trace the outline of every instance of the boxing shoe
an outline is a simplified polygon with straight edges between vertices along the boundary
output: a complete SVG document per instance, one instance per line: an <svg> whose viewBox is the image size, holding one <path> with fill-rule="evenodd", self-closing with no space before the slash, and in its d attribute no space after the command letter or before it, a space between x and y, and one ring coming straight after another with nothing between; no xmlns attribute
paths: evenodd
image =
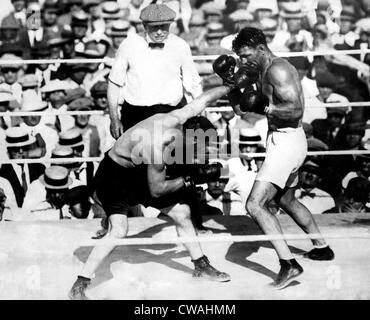
<svg viewBox="0 0 370 320"><path fill-rule="evenodd" d="M335 255L332 249L328 246L327 246L323 248L315 248L308 252L307 252L303 255L304 257L312 260L325 261L329 261L334 259Z"/></svg>
<svg viewBox="0 0 370 320"><path fill-rule="evenodd" d="M208 280L222 282L227 282L231 279L229 274L222 272L219 271L212 266L206 256L204 256L200 258L192 261L194 263L195 269L192 276L196 279Z"/></svg>
<svg viewBox="0 0 370 320"><path fill-rule="evenodd" d="M69 293L69 298L72 300L89 300L87 296L85 295L85 291L90 283L91 281L90 279L80 276L78 276L77 280L76 280L71 289Z"/></svg>
<svg viewBox="0 0 370 320"><path fill-rule="evenodd" d="M285 260L281 259L279 260L281 267L281 268L277 277L274 283L273 282L273 287L280 290L286 287L301 274L303 273L303 269L298 263L295 259Z"/></svg>

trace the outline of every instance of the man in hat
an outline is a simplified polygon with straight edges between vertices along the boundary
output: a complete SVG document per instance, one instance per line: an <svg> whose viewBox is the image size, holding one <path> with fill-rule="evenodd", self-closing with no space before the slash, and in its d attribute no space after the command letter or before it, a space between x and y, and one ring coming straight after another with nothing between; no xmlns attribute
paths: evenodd
<svg viewBox="0 0 370 320"><path fill-rule="evenodd" d="M348 185L344 191L344 197L343 201L325 212L323 213L351 213L355 214L362 213L370 213L370 208L366 205L369 201L370 193L370 183L367 179L360 177L355 177L348 182Z"/></svg>
<svg viewBox="0 0 370 320"><path fill-rule="evenodd" d="M78 14L83 13L85 12L82 10L83 0L67 0L63 2L65 3L64 4L67 12L63 14L58 17L58 23L61 25L66 26L70 26L72 21L72 15L76 13Z"/></svg>
<svg viewBox="0 0 370 320"><path fill-rule="evenodd" d="M191 55L190 47L185 41L169 32L170 24L175 20L175 13L164 4L151 4L142 11L141 16L146 32L143 36L135 34L128 36L122 43L118 51L109 76L108 97L111 119L111 128L112 136L117 139L122 134L123 130L127 130L137 123L158 112L167 112L183 106L185 101L184 92L189 101L197 96L202 92L201 81ZM118 106L121 102L121 96L124 101L122 106L120 122L118 111Z"/></svg>
<svg viewBox="0 0 370 320"><path fill-rule="evenodd" d="M64 26L58 23L58 15L59 15L61 11L59 5L56 1L52 0L46 0L43 5L42 10L42 19L45 35L47 39L52 39L56 37L61 37L62 30L64 29Z"/></svg>
<svg viewBox="0 0 370 320"><path fill-rule="evenodd" d="M320 214L334 207L335 206L335 202L332 196L328 193L320 188L320 186L323 174L322 169L319 164L309 159L299 170L299 188L296 189L295 195L300 203L301 203L313 214Z"/></svg>
<svg viewBox="0 0 370 320"><path fill-rule="evenodd" d="M45 169L45 166L39 163L32 163L30 164L3 164L0 170L0 175L10 181L10 182L13 187L17 201L18 207L22 207L25 195L31 182L39 178L43 173ZM18 159L18 160L30 158L29 154L33 149L35 145L36 139L29 134L24 128L16 127L6 130L6 139L5 143L8 153L9 159Z"/></svg>
<svg viewBox="0 0 370 320"><path fill-rule="evenodd" d="M22 107L21 111L26 112L40 112L40 115L22 116L23 123L19 127L25 128L36 140L37 149L32 152L40 157L50 158L52 149L54 148L58 141L58 134L56 130L49 125L45 124L45 117L42 116L42 111L47 110L47 103L41 100L41 96L38 96L36 92L30 90L23 94Z"/></svg>
<svg viewBox="0 0 370 320"><path fill-rule="evenodd" d="M127 10L123 10L121 9L116 1L106 1L102 3L102 13L101 15L105 22L105 30L109 29L114 21L118 21L118 20L127 18L127 14L128 12Z"/></svg>
<svg viewBox="0 0 370 320"><path fill-rule="evenodd" d="M357 155L355 160L356 164L356 166L354 170L350 172L343 178L342 183L342 189L346 189L350 180L357 177L361 177L369 180L370 182L370 156L366 154L362 154L364 155Z"/></svg>
<svg viewBox="0 0 370 320"><path fill-rule="evenodd" d="M109 225L104 239L117 239L126 237L128 231L127 216L130 207L140 203L157 208L174 220L179 235L195 236L196 232L190 218L192 201L195 189L191 181L198 183L205 183L222 175L220 165L206 165L206 139L197 139L196 148L196 156L189 154L189 164L194 163L194 159L203 160L194 172L190 173L189 178L185 178L176 170L180 176L166 180L167 170L165 163L169 162L165 159L170 155L166 151L166 145L178 137L179 146L192 146L186 150L194 150L194 137L184 139L186 130L205 130L204 117L195 117L202 112L209 104L228 93L230 88L223 86L208 91L181 109L176 109L168 113L157 114L144 120L125 132L117 141L101 163L95 177L95 192L102 205L107 216ZM101 262L108 256L115 246L95 246L69 294L70 299L87 299L85 292ZM215 281L230 281L230 276L213 268L205 257L199 243L184 244L188 251L195 266L193 277L207 279ZM150 135L148 142L140 146L140 142L134 137L144 131ZM157 134L152 130L159 125L163 130L164 134ZM178 154L179 158L175 164L184 165L183 154ZM142 158L135 150L139 147ZM206 121L207 127L210 121ZM173 131L176 127L180 129Z"/></svg>
<svg viewBox="0 0 370 320"><path fill-rule="evenodd" d="M84 12L80 12L74 13L73 12L72 17L71 25L73 36L75 39L75 51L83 52L85 48L86 38L87 40L88 25L89 19L88 15Z"/></svg>
<svg viewBox="0 0 370 320"><path fill-rule="evenodd" d="M101 151L103 154L110 149L113 145L115 141L111 134L110 129L110 119L109 115L107 93L108 87L108 83L105 81L100 81L95 84L91 89L91 96L93 99L93 110L103 111L105 113L102 115L92 115L90 119L90 124L96 126L99 132L101 143Z"/></svg>
<svg viewBox="0 0 370 320"><path fill-rule="evenodd" d="M98 130L96 126L90 123L90 115L86 115L82 114L77 115L73 115L75 122L75 127L82 135L83 139L85 143L85 149L84 147L86 157L97 157L101 155L101 142ZM68 105L68 111L91 111L92 109L93 102L91 98L83 97L85 98L80 98L73 101Z"/></svg>
<svg viewBox="0 0 370 320"><path fill-rule="evenodd" d="M339 33L333 34L331 38L332 43L335 49L340 50L348 50L353 49L355 43L359 38L359 34L354 31L355 29L356 16L355 16L354 12L348 11L342 10L339 21L341 22L339 24L340 28Z"/></svg>
<svg viewBox="0 0 370 320"><path fill-rule="evenodd" d="M51 108L60 111L67 111L68 107L66 103L67 95L68 90L76 88L76 85L72 87L69 82L56 79L49 82L41 88L41 92ZM57 116L51 116L47 118L47 123L49 123L59 132L68 130L74 126L74 120L72 116L68 115L59 115Z"/></svg>
<svg viewBox="0 0 370 320"><path fill-rule="evenodd" d="M12 92L6 89L1 89L0 87L0 112L13 112L18 110L22 107L21 106L15 98ZM5 130L13 126L15 126L19 125L19 118L17 117L12 117L4 115L6 116L0 116L0 133L2 134L2 138L5 138L5 135L3 135L3 130ZM1 147L0 154L1 156L5 154L6 154L5 150Z"/></svg>
<svg viewBox="0 0 370 320"><path fill-rule="evenodd" d="M27 20L26 15L26 0L11 0L11 2L14 8L15 9L11 12L5 17L4 17L3 21L6 20L13 21L21 28L25 28Z"/></svg>
<svg viewBox="0 0 370 320"><path fill-rule="evenodd" d="M15 20L7 18L6 18L2 20L0 28L0 36L1 44L9 43L14 44L18 43L19 41L20 26L19 25Z"/></svg>
<svg viewBox="0 0 370 320"><path fill-rule="evenodd" d="M210 163L220 162L226 170L223 175L216 180L207 182L206 190L204 190L201 196L201 205L202 215L210 215L219 214L227 216L245 215L244 205L243 204L242 199L238 185L232 172L228 169L228 165L226 161L218 160L210 161Z"/></svg>
<svg viewBox="0 0 370 320"><path fill-rule="evenodd" d="M240 31L233 43L233 50L239 57L240 67L248 68L249 79L242 94L239 89L233 91L229 96L235 112L240 115L250 112L254 112L266 115L269 131L266 146L266 158L258 173L251 192L246 203L246 210L251 215L266 234L282 234L278 221L274 215L266 206L274 198L284 210L293 217L297 224L307 233L321 233L311 214L296 198L294 194L298 179L298 169L302 165L307 153L307 144L305 135L302 125L302 118L304 110L304 98L296 69L285 60L277 57L268 48L265 36L261 30L249 27ZM281 267L274 284L277 289L284 288L303 272L303 269L294 258L286 242L282 240L274 241L272 243L277 253ZM314 249L308 252L308 257L315 260L322 259L330 260L334 259L334 254L323 238L311 239ZM227 84L232 80L228 74L234 70L236 62L232 57L221 56L214 62L214 69ZM257 90L250 88L255 83Z"/></svg>
<svg viewBox="0 0 370 320"><path fill-rule="evenodd" d="M206 39L206 44L203 48L199 50L200 54L205 55L215 55L226 54L231 53L231 51L226 49L221 46L221 41L227 34L223 27L224 26L220 23L209 23L207 26L207 32L205 37Z"/></svg>
<svg viewBox="0 0 370 320"><path fill-rule="evenodd" d="M117 52L117 51L123 40L127 38L128 32L131 27L131 25L129 21L123 20L117 20L119 21L114 21L111 26L106 32L107 36L110 37L112 45L110 47L107 53L107 57L114 58Z"/></svg>
<svg viewBox="0 0 370 320"><path fill-rule="evenodd" d="M330 149L333 149L335 142L336 137L338 133L344 119L346 112L346 108L335 107L327 108L327 119L318 119L314 120L311 124L313 128L313 136L328 145Z"/></svg>
<svg viewBox="0 0 370 320"><path fill-rule="evenodd" d="M196 51L199 55L199 51L203 48L205 41L205 36L207 32L206 25L206 23L203 12L199 10L193 10L191 18L189 22L189 30L188 32L184 32L179 36L182 38L188 43L191 48L196 48Z"/></svg>
<svg viewBox="0 0 370 320"><path fill-rule="evenodd" d="M22 209L17 214L17 220L28 221L45 221L67 219L74 218L75 211L72 209L78 203L84 206L89 202L88 198L87 187L79 185L72 187L72 180L67 169L61 166L55 165L46 169L44 174L33 184L33 188L29 190ZM80 209L76 218L87 218L90 207L83 209L82 213Z"/></svg>
<svg viewBox="0 0 370 320"><path fill-rule="evenodd" d="M252 189L253 183L261 165L256 157L247 156L246 153L257 153L260 146L262 146L262 141L261 137L259 133L256 129L250 128L242 128L239 132L239 136L237 140L239 147L240 156L229 159L228 162L230 170L234 175L240 190L241 197L244 205Z"/></svg>
<svg viewBox="0 0 370 320"><path fill-rule="evenodd" d="M83 6L83 10L90 16L89 25L89 33L93 35L97 38L103 35L105 31L105 22L103 18L102 19L101 8L101 1L97 0L84 0Z"/></svg>
<svg viewBox="0 0 370 320"><path fill-rule="evenodd" d="M11 91L17 101L20 103L22 94L22 88L18 81L24 74L24 67L22 63L18 63L16 64L2 64L0 67L1 74L3 74L4 82L0 84L0 89ZM5 61L9 60L16 61L22 61L22 59L12 54L4 54L0 59L0 61Z"/></svg>
<svg viewBox="0 0 370 320"><path fill-rule="evenodd" d="M73 157L77 157L77 158L90 155L83 152L89 152L89 145L87 140L82 134L78 128L75 127L59 134L59 145L72 148L73 152ZM80 162L73 166L72 165L71 176L89 187L89 189L92 184L94 174L96 170L94 162Z"/></svg>
<svg viewBox="0 0 370 320"><path fill-rule="evenodd" d="M284 10L279 14L284 20L287 26L287 30L278 30L275 36L274 43L280 44L279 51L302 51L311 50L313 47L313 39L312 35L309 31L302 29L302 20L305 15L302 11L302 7L300 2L289 2L284 5Z"/></svg>

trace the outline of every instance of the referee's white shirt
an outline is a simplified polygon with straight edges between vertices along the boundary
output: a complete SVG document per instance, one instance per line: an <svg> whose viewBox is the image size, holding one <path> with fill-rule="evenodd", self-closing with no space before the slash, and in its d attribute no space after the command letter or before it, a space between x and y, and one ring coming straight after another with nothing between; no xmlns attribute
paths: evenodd
<svg viewBox="0 0 370 320"><path fill-rule="evenodd" d="M155 49L149 48L149 36L144 37L136 34L131 34L122 42L118 50L109 76L109 80L122 88L122 96L124 100L133 105L144 106L149 106L157 104L163 104L175 106L179 103L184 95L189 101L199 96L202 92L201 79L197 71L193 61L189 45L182 39L172 34L164 41L165 45L163 49Z"/></svg>

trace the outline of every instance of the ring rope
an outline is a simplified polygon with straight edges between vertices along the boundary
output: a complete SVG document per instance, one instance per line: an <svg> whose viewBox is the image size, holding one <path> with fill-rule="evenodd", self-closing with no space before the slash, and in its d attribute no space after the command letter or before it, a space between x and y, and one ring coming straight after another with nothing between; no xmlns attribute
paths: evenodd
<svg viewBox="0 0 370 320"><path fill-rule="evenodd" d="M12 64L15 65L22 64L26 65L35 64L77 64L100 63L107 63L114 61L114 58L108 58L90 59L84 58L82 59L34 59L16 60L12 60L0 61L0 65L8 65ZM352 50L336 50L316 51L294 52L274 52L277 56L282 57L298 57L303 56L310 57L315 56L338 55L352 55L365 54L370 53L370 49L356 49ZM193 57L193 61L202 61L213 60L217 59L219 55L198 55Z"/></svg>
<svg viewBox="0 0 370 320"><path fill-rule="evenodd" d="M74 163L95 162L99 162L103 160L103 157L78 157L74 158L51 158L29 159L0 159L0 164L20 164L43 163L57 164L64 163ZM307 156L314 156L325 155L329 156L340 155L370 155L370 150L339 150L335 151L311 151L307 153ZM239 156L242 157L246 157L261 158L266 156L266 153L240 153ZM227 154L219 154L219 158L225 159L230 158Z"/></svg>
<svg viewBox="0 0 370 320"><path fill-rule="evenodd" d="M37 111L31 111L27 112L23 111L10 111L0 112L0 116L8 116L12 117L21 116L44 116L67 115L105 115L104 111L95 110L89 111L59 111L44 111L43 112ZM337 103L326 103L310 105L307 105L306 108L323 108L323 107L327 108L348 107L370 107L370 101L366 102L359 102ZM227 106L225 107L207 107L204 111L211 112L216 112L233 111L232 107Z"/></svg>
<svg viewBox="0 0 370 320"><path fill-rule="evenodd" d="M185 237L158 237L112 239L91 239L81 242L79 246L105 246L136 245L149 245L178 244L200 242L198 243L230 242L261 242L281 240L299 240L318 239L322 238L329 239L370 239L370 232L345 233L307 234L289 234L267 235L240 235L242 236L230 235L204 236L198 237L199 236Z"/></svg>

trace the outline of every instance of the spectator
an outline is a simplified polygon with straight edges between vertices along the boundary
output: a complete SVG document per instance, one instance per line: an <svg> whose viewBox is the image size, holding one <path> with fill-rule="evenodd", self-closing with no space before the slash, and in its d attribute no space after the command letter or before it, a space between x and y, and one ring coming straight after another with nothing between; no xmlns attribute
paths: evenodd
<svg viewBox="0 0 370 320"><path fill-rule="evenodd" d="M357 155L355 160L356 164L356 168L355 170L350 172L346 175L342 181L342 185L343 189L346 189L350 180L357 177L361 177L370 180L370 156L365 154L363 155Z"/></svg>
<svg viewBox="0 0 370 320"><path fill-rule="evenodd" d="M228 168L227 163L223 163L223 168L224 172L222 173L220 178L216 181L207 183L207 188L201 197L201 209L202 215L210 215L219 214L228 216L231 215L246 215L245 211L239 191L234 183L231 181L233 177ZM221 160L217 160L218 162Z"/></svg>
<svg viewBox="0 0 370 320"><path fill-rule="evenodd" d="M127 38L127 35L130 28L130 23L127 21L122 20L118 20L118 21L113 22L111 28L106 31L107 36L110 37L112 44L109 48L107 54L108 57L114 58L117 52L117 51L123 40Z"/></svg>
<svg viewBox="0 0 370 320"><path fill-rule="evenodd" d="M19 41L20 27L16 20L12 19L5 18L1 23L0 30L0 43L3 44L8 43L13 44L17 44Z"/></svg>
<svg viewBox="0 0 370 320"><path fill-rule="evenodd" d="M100 37L104 34L105 30L105 22L103 18L101 16L101 9L100 7L101 1L97 0L85 0L83 4L83 10L88 14L90 18L89 23L89 27L88 29L90 34L92 34L95 38L99 38Z"/></svg>
<svg viewBox="0 0 370 320"><path fill-rule="evenodd" d="M19 103L21 102L22 92L22 86L18 83L18 79L22 77L24 73L23 65L19 63L16 64L4 64L0 66L1 73L3 77L4 82L0 84L0 88L3 90L7 90L11 92L15 98ZM22 59L12 54L4 54L0 59L0 61L5 61L9 60L18 61L22 61Z"/></svg>
<svg viewBox="0 0 370 320"><path fill-rule="evenodd" d="M9 220L13 213L18 207L15 196L14 191L12 186L8 180L0 176L0 222ZM0 173L1 171L1 167L2 165L0 163Z"/></svg>
<svg viewBox="0 0 370 320"><path fill-rule="evenodd" d="M284 20L286 22L287 30L278 30L271 46L276 49L279 47L280 51L305 51L313 49L313 38L311 33L307 31L302 29L302 20L304 16L300 3L296 2L289 2L284 5L284 10L279 14Z"/></svg>
<svg viewBox="0 0 370 320"><path fill-rule="evenodd" d="M101 155L100 142L100 138L99 133L97 127L89 123L90 115L79 114L73 116L75 120L75 127L81 134L85 145L84 150L84 156L89 157L97 157ZM73 101L68 105L68 111L91 111L92 109L93 101L89 98L80 98Z"/></svg>
<svg viewBox="0 0 370 320"><path fill-rule="evenodd" d="M13 25L13 21L14 22L21 28L25 28L26 26L26 0L11 0L14 10L5 17L4 16L3 22L7 20L11 21Z"/></svg>
<svg viewBox="0 0 370 320"><path fill-rule="evenodd" d="M58 16L60 15L61 11L58 3L54 0L45 0L42 11L43 25L46 39L52 39L56 37L58 38L61 37L62 32L64 28L64 26L58 23Z"/></svg>
<svg viewBox="0 0 370 320"><path fill-rule="evenodd" d="M45 169L45 166L39 163L33 163L29 164L3 164L0 171L0 175L11 183L15 194L18 207L22 207L25 195L30 184L32 182L40 177L43 173ZM6 134L6 146L8 153L9 159L15 159L20 160L29 158L29 154L33 149L35 141L35 138L31 136L23 129L18 127L7 129Z"/></svg>
<svg viewBox="0 0 370 320"><path fill-rule="evenodd" d="M327 119L317 119L312 122L313 132L313 136L318 139L325 143L331 149L333 148L335 143L335 139L338 133L344 119L346 112L344 108L336 107L327 108Z"/></svg>
<svg viewBox="0 0 370 320"><path fill-rule="evenodd" d="M248 11L252 13L256 22L260 22L262 19L266 18L270 18L273 16L278 14L277 0L251 0L249 5L248 7Z"/></svg>
<svg viewBox="0 0 370 320"><path fill-rule="evenodd" d="M191 18L189 22L189 32L184 32L179 36L184 39L194 51L191 52L194 54L199 54L205 44L207 31L206 27L206 23L203 12L199 10L195 11L195 9L192 13Z"/></svg>
<svg viewBox="0 0 370 320"><path fill-rule="evenodd" d="M91 97L94 99L93 110L104 111L104 115L92 115L90 119L90 124L97 127L99 132L99 136L101 141L101 145L100 149L102 153L107 152L113 145L115 141L110 132L110 119L108 109L108 101L107 96L108 82L98 82L91 88Z"/></svg>
<svg viewBox="0 0 370 320"><path fill-rule="evenodd" d="M67 111L67 107L66 103L67 93L66 95L67 90L72 89L71 85L67 81L63 81L56 79L58 80L53 80L43 87L41 89L42 94L44 95L46 100L50 105L51 108L56 110L63 111ZM62 115L58 116L52 116L48 117L47 122L51 124L58 132L65 131L73 127L74 125L74 120L72 116L68 115Z"/></svg>
<svg viewBox="0 0 370 320"><path fill-rule="evenodd" d="M71 25L73 35L75 43L75 51L83 52L85 49L85 44L87 37L88 25L89 17L83 12L84 11L72 14Z"/></svg>
<svg viewBox="0 0 370 320"><path fill-rule="evenodd" d="M22 104L22 112L40 112L40 115L24 116L22 118L23 122L20 126L26 130L31 136L35 137L36 141L36 145L33 152L34 156L32 157L43 157L50 158L52 149L54 148L58 141L58 136L57 131L46 124L42 115L42 111L47 110L47 103L41 100L41 99L36 92L30 90L24 93Z"/></svg>
<svg viewBox="0 0 370 320"><path fill-rule="evenodd" d="M102 18L103 18L105 22L105 27L107 31L111 27L113 22L127 18L127 10L123 10L119 7L117 2L115 1L106 1L102 3Z"/></svg>
<svg viewBox="0 0 370 320"><path fill-rule="evenodd" d="M310 63L306 57L290 57L289 61L297 70L300 78L303 92L306 104L305 113L304 111L303 121L309 123L316 119L327 119L327 113L325 107L318 107L321 103L319 99L320 97L320 92L314 79L311 79L307 76L310 70ZM315 106L315 108L307 108L307 106Z"/></svg>
<svg viewBox="0 0 370 320"><path fill-rule="evenodd" d="M57 67L51 64L41 63L40 64L30 65L27 70L27 74L35 74L38 79L39 83L39 87L42 87L52 79L52 73L56 71ZM30 52L32 59L49 59L50 57L49 45L45 42L41 42L36 45Z"/></svg>
<svg viewBox="0 0 370 320"><path fill-rule="evenodd" d="M369 213L370 209L367 206L367 202L369 201L370 189L370 183L366 178L357 177L350 180L347 187L344 192L344 198L343 202L339 204L324 213L352 213L356 214L361 213Z"/></svg>
<svg viewBox="0 0 370 320"><path fill-rule="evenodd" d="M63 47L66 41L65 39L64 39L60 36L54 36L56 37L52 37L48 40L47 45L50 51L50 59L59 59L63 58Z"/></svg>
<svg viewBox="0 0 370 320"><path fill-rule="evenodd" d="M239 148L238 143L240 129L247 127L247 123L242 119L238 116L232 111L225 111L221 112L221 117L218 121L213 124L217 128L218 134L221 138L221 140L225 142L225 147L226 154L231 155L239 154L238 153ZM216 103L220 104L221 102L220 100Z"/></svg>
<svg viewBox="0 0 370 320"><path fill-rule="evenodd" d="M0 111L3 112L12 112L20 109L21 108L20 104L16 101L14 96L10 90L4 89L0 87ZM4 116L0 116L0 132L9 128L15 126L19 124L19 121L17 117ZM0 152L1 152L5 150L0 150Z"/></svg>
<svg viewBox="0 0 370 320"><path fill-rule="evenodd" d="M340 17L340 29L338 34L332 34L331 40L333 44L335 49L340 50L346 50L353 49L355 43L359 38L359 34L354 32L355 26L355 22L356 18L354 12L348 11L342 11Z"/></svg>
<svg viewBox="0 0 370 320"><path fill-rule="evenodd" d="M221 46L221 41L227 34L223 27L223 25L219 23L209 23L207 26L207 32L205 37L206 39L206 46L199 50L199 53L203 55L213 55L230 54L231 52Z"/></svg>
<svg viewBox="0 0 370 320"><path fill-rule="evenodd" d="M245 204L248 197L252 188L254 180L261 165L261 159L244 155L246 153L255 153L259 151L259 147L261 147L262 140L257 130L250 128L244 128L240 130L239 138L237 141L239 145L240 155L239 157L232 158L228 160L229 167L231 172L235 175L235 179L240 189L240 193L244 204ZM264 160L262 157L262 162Z"/></svg>
<svg viewBox="0 0 370 320"><path fill-rule="evenodd" d="M72 18L72 14L77 14L84 13L82 9L83 1L84 0L65 0L64 3L66 11L67 12L63 14L58 17L58 22L60 25L67 26L71 26Z"/></svg>
<svg viewBox="0 0 370 320"><path fill-rule="evenodd" d="M89 214L85 211L91 208L87 205L88 199L88 194L86 186L79 186L71 189L72 180L69 176L68 170L60 166L51 166L45 170L45 172L39 179L40 183L39 186L43 188L38 190L37 196L34 196L35 201L22 209L18 216L18 220L30 220L34 221L39 220L51 220L70 219L74 217L73 214L77 214L77 218L85 218ZM46 197L40 197L43 193ZM78 202L81 206L76 206Z"/></svg>
<svg viewBox="0 0 370 320"><path fill-rule="evenodd" d="M322 177L322 171L319 164L309 160L300 168L299 175L299 188L296 189L295 195L300 203L301 202L312 214L320 214L334 207L335 203L334 199L326 192L320 189L320 185Z"/></svg>

